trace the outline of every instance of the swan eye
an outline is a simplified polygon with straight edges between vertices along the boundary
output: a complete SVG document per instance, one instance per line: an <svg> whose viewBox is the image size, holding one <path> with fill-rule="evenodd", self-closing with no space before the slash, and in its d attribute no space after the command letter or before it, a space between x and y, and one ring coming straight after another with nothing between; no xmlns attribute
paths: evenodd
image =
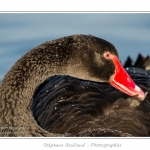
<svg viewBox="0 0 150 150"><path fill-rule="evenodd" d="M104 52L104 57L107 59L109 59L111 55L111 53L110 52L106 52L105 54Z"/></svg>

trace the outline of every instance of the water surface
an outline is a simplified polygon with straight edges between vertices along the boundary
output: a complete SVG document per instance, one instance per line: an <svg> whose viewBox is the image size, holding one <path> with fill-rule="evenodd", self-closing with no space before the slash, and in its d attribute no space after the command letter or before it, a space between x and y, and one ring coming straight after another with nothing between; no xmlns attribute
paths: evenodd
<svg viewBox="0 0 150 150"><path fill-rule="evenodd" d="M50 40L74 34L91 34L98 37L102 38L114 44L119 53L120 59L123 64L129 54L134 60L140 52L143 56L150 55L150 14L148 13L112 13L46 13L42 14L38 13L0 13L0 82L4 76L15 62L23 55L28 51L33 48L42 43Z"/></svg>

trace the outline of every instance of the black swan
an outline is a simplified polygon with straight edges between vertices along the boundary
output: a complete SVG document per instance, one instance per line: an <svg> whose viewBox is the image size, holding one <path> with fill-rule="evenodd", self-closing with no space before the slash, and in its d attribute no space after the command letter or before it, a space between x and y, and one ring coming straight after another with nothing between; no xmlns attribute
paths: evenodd
<svg viewBox="0 0 150 150"><path fill-rule="evenodd" d="M70 36L47 42L31 50L16 62L15 64L5 76L0 87L1 94L0 101L0 118L1 136L149 136L150 134L150 97L149 93L150 89L150 73L144 70L132 68L126 68L126 72L118 59L118 54L114 46L110 43L102 39L89 35L73 35Z"/></svg>

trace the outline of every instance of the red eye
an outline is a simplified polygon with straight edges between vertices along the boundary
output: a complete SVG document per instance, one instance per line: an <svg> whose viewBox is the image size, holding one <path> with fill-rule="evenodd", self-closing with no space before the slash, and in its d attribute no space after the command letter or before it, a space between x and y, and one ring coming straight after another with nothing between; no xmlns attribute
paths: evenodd
<svg viewBox="0 0 150 150"><path fill-rule="evenodd" d="M105 54L104 52L104 57L107 59L109 59L111 55L111 53L110 52L106 52Z"/></svg>

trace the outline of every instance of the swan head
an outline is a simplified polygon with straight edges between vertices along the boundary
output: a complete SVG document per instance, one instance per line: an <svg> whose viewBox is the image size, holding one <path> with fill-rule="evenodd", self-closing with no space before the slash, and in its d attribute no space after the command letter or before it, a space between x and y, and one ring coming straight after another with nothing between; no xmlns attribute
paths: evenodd
<svg viewBox="0 0 150 150"><path fill-rule="evenodd" d="M115 47L110 43L105 40L89 35L85 36L86 35L76 35L78 36L74 36L74 46L75 44L74 50L72 54L72 58L70 59L69 64L67 67L68 71L68 74L83 79L92 80L98 82L105 82L109 83L114 87L131 96L137 97L137 100L141 101L144 100L146 95L144 93L140 87L136 85L132 79L124 69L121 63L120 64L118 53Z"/></svg>

